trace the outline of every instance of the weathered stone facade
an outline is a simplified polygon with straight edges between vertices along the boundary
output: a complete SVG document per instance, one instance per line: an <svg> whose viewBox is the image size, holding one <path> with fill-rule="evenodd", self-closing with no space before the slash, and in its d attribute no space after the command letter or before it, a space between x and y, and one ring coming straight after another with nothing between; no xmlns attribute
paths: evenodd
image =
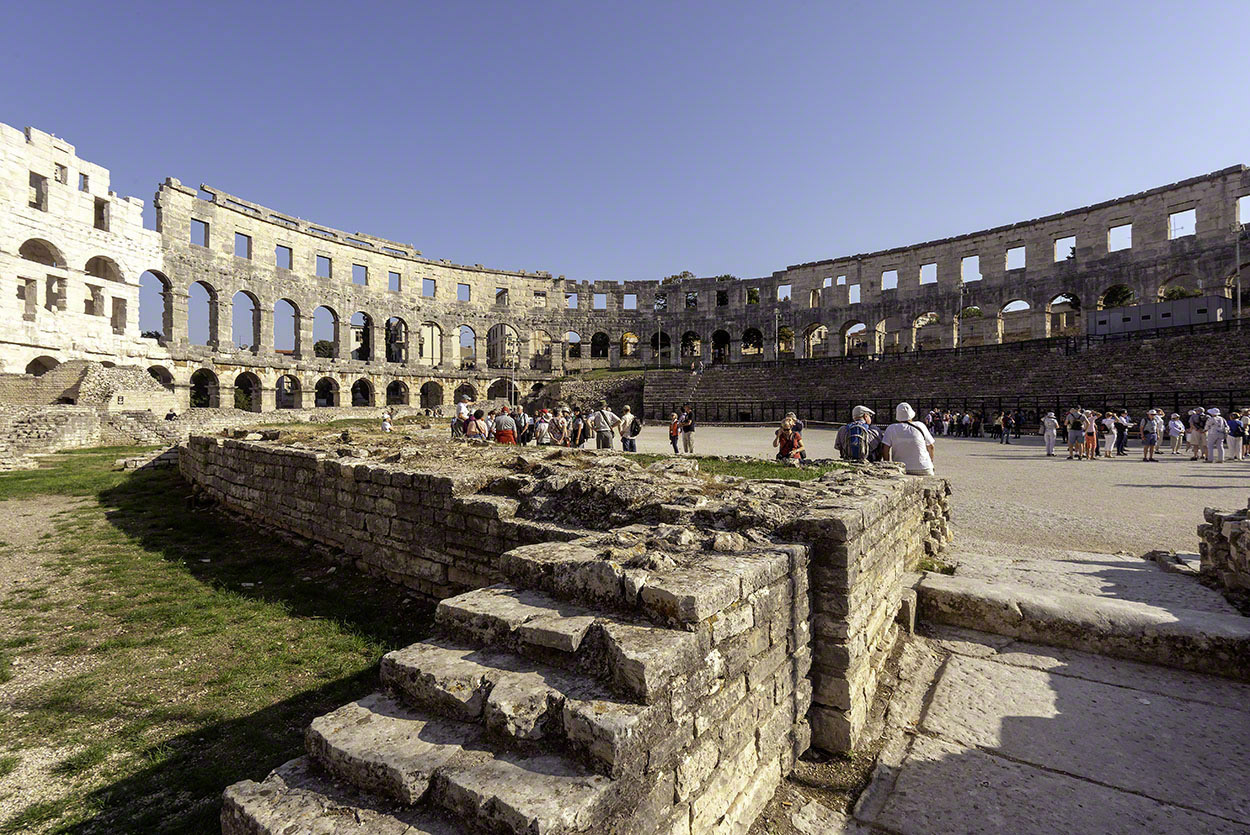
<svg viewBox="0 0 1250 835"><path fill-rule="evenodd" d="M1123 284L1142 300L1155 300L1170 285L1227 297L1233 280L1238 199L1250 193L1250 170L1238 166L1085 208L938 241L787 267L761 279L699 278L678 281L576 282L541 271L497 270L427 258L410 245L323 227L208 187L193 189L167 178L155 195L156 231L142 228L142 201L109 192L107 170L76 157L73 146L44 132L0 126L0 370L37 373L72 358L149 366L182 404L233 406L235 387L246 389L253 411L318 405L451 404L457 390L479 399L529 394L565 371L686 365L696 357L729 361L818 357L988 343L1082 331L1081 311L1097 310L1110 286ZM160 338L142 338L138 325L139 279L147 271L164 290ZM188 326L192 295L203 295L208 337L194 345ZM334 332L319 356L314 341L314 318L321 307ZM252 310L250 332L230 336L233 306ZM278 307L294 322L291 334L275 341ZM467 354L458 335L463 326L474 334ZM980 317L956 319L965 306L977 308ZM1115 249L1128 226L1131 246Z"/></svg>
<svg viewBox="0 0 1250 835"><path fill-rule="evenodd" d="M1201 572L1211 577L1225 590L1246 595L1250 590L1250 509L1226 512L1211 508L1204 508L1204 523L1198 526L1197 531L1200 541Z"/></svg>
<svg viewBox="0 0 1250 835"><path fill-rule="evenodd" d="M430 831L583 832L744 832L809 742L840 751L856 745L881 662L898 635L894 622L907 597L902 578L926 549L940 548L948 536L945 482L905 477L888 467L832 473L817 483L701 480L690 461L661 462L646 470L621 456L521 451L504 469L459 477L269 444L196 437L183 450L179 465L185 477L228 508L342 550L356 565L441 599L436 636L387 656L382 667L383 690L315 721L307 734L309 758L288 763L260 784L245 782L228 789L222 827L228 833L278 831L294 822L308 825L348 808L377 831L409 824ZM825 695L813 706L813 688Z"/></svg>

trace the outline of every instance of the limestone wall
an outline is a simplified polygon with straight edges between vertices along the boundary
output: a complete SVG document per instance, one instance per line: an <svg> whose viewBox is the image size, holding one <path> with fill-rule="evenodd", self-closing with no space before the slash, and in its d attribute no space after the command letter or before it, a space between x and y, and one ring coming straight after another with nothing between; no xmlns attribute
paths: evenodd
<svg viewBox="0 0 1250 835"><path fill-rule="evenodd" d="M1244 593L1250 590L1250 508L1226 513L1213 508L1204 508L1204 523L1198 526L1197 531L1200 541L1201 572L1211 577L1227 591Z"/></svg>

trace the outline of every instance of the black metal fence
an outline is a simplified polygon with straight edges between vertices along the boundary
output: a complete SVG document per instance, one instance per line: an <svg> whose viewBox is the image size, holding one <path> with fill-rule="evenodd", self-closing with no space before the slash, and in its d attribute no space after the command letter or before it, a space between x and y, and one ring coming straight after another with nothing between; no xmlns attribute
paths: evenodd
<svg viewBox="0 0 1250 835"><path fill-rule="evenodd" d="M1132 417L1139 418L1150 408L1183 414L1193 407L1219 408L1225 412L1250 406L1250 386L1240 388L1207 389L1161 392L1085 392L957 397L934 395L916 395L894 398L870 398L813 401L801 400L695 400L692 404L697 422L716 423L759 423L778 422L790 411L805 421L840 423L849 421L851 409L857 405L865 405L881 416L880 422L892 422L894 405L907 401L920 416L930 409L979 412L987 420L1002 411L1023 411L1026 424L1037 421L1049 410L1061 418L1066 411L1075 406L1102 411L1127 409ZM647 418L666 422L671 413L679 413L684 402L652 402L647 405Z"/></svg>

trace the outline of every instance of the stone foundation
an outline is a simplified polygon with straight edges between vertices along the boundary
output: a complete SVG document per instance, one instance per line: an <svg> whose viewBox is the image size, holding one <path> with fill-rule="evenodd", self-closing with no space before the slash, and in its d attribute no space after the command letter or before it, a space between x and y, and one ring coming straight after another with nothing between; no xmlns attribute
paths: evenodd
<svg viewBox="0 0 1250 835"><path fill-rule="evenodd" d="M1250 508L1227 513L1211 508L1204 508L1205 523L1198 526L1197 532L1200 539L1201 573L1215 579L1224 590L1244 593L1250 590Z"/></svg>

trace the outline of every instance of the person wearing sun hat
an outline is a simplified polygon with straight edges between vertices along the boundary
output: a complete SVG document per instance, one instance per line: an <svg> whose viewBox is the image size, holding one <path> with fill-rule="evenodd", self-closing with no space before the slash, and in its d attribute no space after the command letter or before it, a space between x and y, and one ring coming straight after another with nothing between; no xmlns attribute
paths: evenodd
<svg viewBox="0 0 1250 835"><path fill-rule="evenodd" d="M1143 461L1157 461L1154 457L1156 447L1164 429L1164 423L1159 412L1150 408L1141 422L1139 428L1140 435L1143 445Z"/></svg>
<svg viewBox="0 0 1250 835"><path fill-rule="evenodd" d="M1228 432L1228 422L1222 417L1219 408L1209 408L1206 413L1208 415L1205 428L1205 436L1207 451L1207 463L1224 463L1224 445Z"/></svg>
<svg viewBox="0 0 1250 835"><path fill-rule="evenodd" d="M895 411L896 422L887 427L883 435L881 447L883 459L902 462L908 475L934 475L933 455L934 451L934 438L923 424L915 420L915 410L905 401L897 405Z"/></svg>

